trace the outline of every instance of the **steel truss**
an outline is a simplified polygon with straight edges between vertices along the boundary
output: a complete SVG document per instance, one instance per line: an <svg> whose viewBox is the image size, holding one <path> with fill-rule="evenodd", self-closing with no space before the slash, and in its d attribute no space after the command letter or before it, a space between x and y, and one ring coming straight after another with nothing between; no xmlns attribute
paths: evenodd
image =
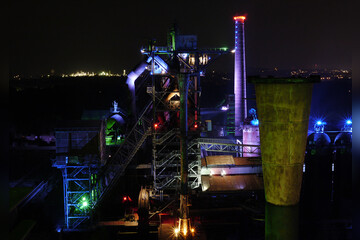
<svg viewBox="0 0 360 240"><path fill-rule="evenodd" d="M147 138L152 135L153 151L152 173L154 177L153 186L154 192L178 188L180 153L178 117L179 113L179 106L177 98L179 85L178 80L170 71L164 71L166 64L177 63L180 71L188 73L189 79L188 84L188 125L190 130L188 136L188 169L189 185L193 190L201 185L201 159L199 145L196 140L200 134L200 81L200 76L204 73L207 66L218 57L223 54L229 53L228 49L220 48L202 49L204 50L192 49L177 51L169 47L153 47L149 50L141 49L142 53L150 58L149 65L140 78L138 87L145 88L152 98L152 100L139 115L130 131L126 133L126 138L116 151L103 159L84 159L74 164L70 164L66 156L57 156L53 166L62 170L63 177L65 224L65 230L71 231L78 230L91 218L91 214L97 203L103 199L113 188L119 177L123 175L127 167ZM102 154L108 155L110 150L103 147ZM86 143L90 139L81 139ZM156 59L155 56L162 57ZM158 73L159 68L162 72Z"/></svg>
<svg viewBox="0 0 360 240"><path fill-rule="evenodd" d="M200 76L204 73L207 66L219 56L228 52L228 50L223 48L201 49L189 49L176 51L168 47L161 47L153 46L148 49L142 49L141 52L152 59L150 63L151 75L152 79L151 84L148 88L153 102L153 127L152 135L153 151L153 162L152 166L153 184L154 192L178 189L180 177L180 158L179 123L177 122L179 118L179 84L178 80L171 71L162 71L159 75L153 70L158 68L156 60L156 56L161 57L164 62L170 65L176 61L179 66L180 72L185 72L189 75L188 86L188 125L189 129L188 138L188 178L189 186L193 189L198 188L201 183L201 158L200 149L196 139L200 136L200 127L201 123L200 118Z"/></svg>
<svg viewBox="0 0 360 240"><path fill-rule="evenodd" d="M66 156L64 161L55 162L53 166L62 170L63 182L64 209L65 225L63 230L68 231L72 231L86 228L91 218L92 212L101 194L101 185L99 181L98 174L100 166L100 160L98 159L80 158L81 165L69 163L69 157Z"/></svg>
<svg viewBox="0 0 360 240"><path fill-rule="evenodd" d="M239 143L236 143L232 140L227 139L207 138L200 138L199 137L198 142L202 151L209 152L214 152L222 154L225 153L229 153L234 155L237 157L243 157L244 152L245 153L259 153L260 151L260 145L247 145Z"/></svg>

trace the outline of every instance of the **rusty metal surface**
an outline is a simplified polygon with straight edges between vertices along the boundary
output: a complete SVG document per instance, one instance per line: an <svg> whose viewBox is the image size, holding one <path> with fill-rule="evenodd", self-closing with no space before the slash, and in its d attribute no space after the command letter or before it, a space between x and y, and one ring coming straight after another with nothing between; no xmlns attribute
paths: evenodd
<svg viewBox="0 0 360 240"><path fill-rule="evenodd" d="M202 160L202 166L219 165L235 165L234 159L232 155L218 155L216 156L208 156L203 159Z"/></svg>
<svg viewBox="0 0 360 240"><path fill-rule="evenodd" d="M259 190L264 189L263 178L254 174L248 175L238 175L216 176L202 176L203 191L210 192L236 191Z"/></svg>
<svg viewBox="0 0 360 240"><path fill-rule="evenodd" d="M216 156L207 156L206 159L204 158L201 159L201 163L202 167L214 165L233 165L237 166L254 165L261 165L261 159L257 157L256 158L252 157L234 157L230 155L220 155Z"/></svg>

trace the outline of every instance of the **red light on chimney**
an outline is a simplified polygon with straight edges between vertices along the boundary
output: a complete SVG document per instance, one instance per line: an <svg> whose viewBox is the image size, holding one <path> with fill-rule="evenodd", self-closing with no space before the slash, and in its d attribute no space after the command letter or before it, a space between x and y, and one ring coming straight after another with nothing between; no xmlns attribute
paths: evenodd
<svg viewBox="0 0 360 240"><path fill-rule="evenodd" d="M239 20L243 22L245 22L243 21L247 18L244 16L236 16L233 18L235 21L239 21Z"/></svg>

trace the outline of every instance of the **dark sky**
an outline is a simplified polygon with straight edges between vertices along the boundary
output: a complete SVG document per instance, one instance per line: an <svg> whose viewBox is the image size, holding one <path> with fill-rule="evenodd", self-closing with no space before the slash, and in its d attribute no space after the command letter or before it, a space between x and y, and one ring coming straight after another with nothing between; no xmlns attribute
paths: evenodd
<svg viewBox="0 0 360 240"><path fill-rule="evenodd" d="M233 15L246 14L246 59L248 68L309 68L317 64L321 67L332 67L351 68L351 50L350 1L326 0L288 0L210 1L201 0L163 1L138 1L134 0L98 1L72 1L68 3L61 1L31 1L12 1L12 17L10 59L10 74L36 75L50 73L51 68L55 70L55 74L68 73L80 70L97 72L103 70L121 73L123 69L130 70L141 60L140 47L146 44L150 38L156 38L159 45L166 45L166 33L173 22L177 22L182 34L194 34L198 36L198 47L232 47L234 34ZM233 65L232 56L222 58L220 62L225 68Z"/></svg>

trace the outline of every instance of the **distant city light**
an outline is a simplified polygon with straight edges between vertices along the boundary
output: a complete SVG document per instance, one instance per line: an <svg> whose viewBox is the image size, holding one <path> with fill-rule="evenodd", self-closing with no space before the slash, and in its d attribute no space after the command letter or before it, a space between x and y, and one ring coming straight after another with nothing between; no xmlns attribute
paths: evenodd
<svg viewBox="0 0 360 240"><path fill-rule="evenodd" d="M347 124L349 125L352 124L352 120L347 120L346 123Z"/></svg>
<svg viewBox="0 0 360 240"><path fill-rule="evenodd" d="M102 71L98 73L90 72L79 71L74 73L68 74L64 74L60 75L64 78L65 77L86 77L103 76L109 77L114 76L125 76L126 74L125 70L124 69L123 74L113 74L110 72Z"/></svg>
<svg viewBox="0 0 360 240"><path fill-rule="evenodd" d="M229 109L228 106L222 106L221 109L223 111L227 111Z"/></svg>

